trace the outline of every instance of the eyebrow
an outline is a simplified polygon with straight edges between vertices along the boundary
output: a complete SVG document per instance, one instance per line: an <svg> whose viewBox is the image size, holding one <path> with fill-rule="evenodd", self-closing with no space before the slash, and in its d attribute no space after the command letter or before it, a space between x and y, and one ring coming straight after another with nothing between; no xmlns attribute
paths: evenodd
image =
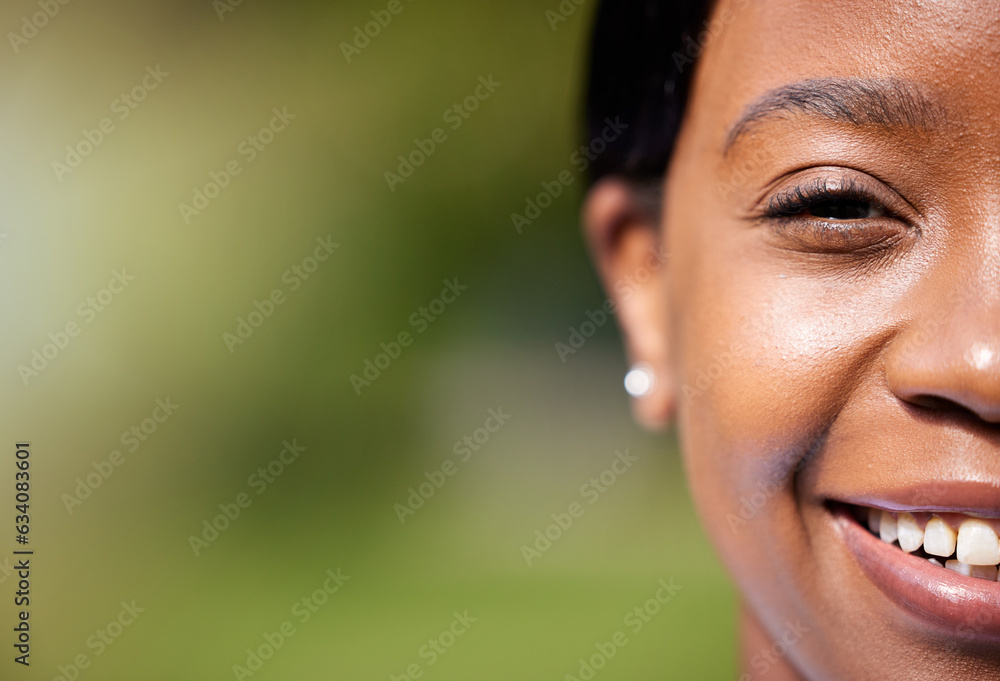
<svg viewBox="0 0 1000 681"><path fill-rule="evenodd" d="M786 118L790 115L800 114L861 127L908 128L927 131L941 124L946 119L946 110L915 82L896 79L824 78L806 80L777 88L766 93L748 105L727 136L723 151L724 156L738 140L759 124L774 118Z"/></svg>

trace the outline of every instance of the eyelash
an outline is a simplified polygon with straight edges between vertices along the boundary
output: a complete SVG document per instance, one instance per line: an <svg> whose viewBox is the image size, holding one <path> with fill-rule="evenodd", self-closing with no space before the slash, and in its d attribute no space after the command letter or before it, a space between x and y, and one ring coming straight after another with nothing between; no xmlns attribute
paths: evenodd
<svg viewBox="0 0 1000 681"><path fill-rule="evenodd" d="M810 179L772 196L763 207L762 215L785 248L800 252L868 258L888 252L909 230L909 222L887 206L897 205L889 195L883 197L878 188L850 176L840 177L822 176ZM820 215L802 214L808 211L820 209L826 204L856 203L851 208L861 208L865 214L837 219Z"/></svg>
<svg viewBox="0 0 1000 681"><path fill-rule="evenodd" d="M796 186L771 198L766 205L765 215L770 218L789 218L796 217L804 211L819 204L840 201L852 201L869 204L882 209L888 217L892 214L881 201L851 178L846 178L835 187L831 187L830 182L824 178L817 178L805 184ZM813 221L844 223L851 222L844 220L836 221L813 217Z"/></svg>

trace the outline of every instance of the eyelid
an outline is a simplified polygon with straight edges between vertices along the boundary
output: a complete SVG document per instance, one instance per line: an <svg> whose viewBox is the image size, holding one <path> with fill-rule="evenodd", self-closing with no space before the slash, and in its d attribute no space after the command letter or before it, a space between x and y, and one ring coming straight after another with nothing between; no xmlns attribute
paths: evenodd
<svg viewBox="0 0 1000 681"><path fill-rule="evenodd" d="M908 201L885 183L867 173L843 167L814 167L787 174L770 185L758 199L756 208L757 220L778 241L772 242L783 249L803 253L847 258L852 262L869 262L895 250L902 240L919 235L920 216ZM858 201L882 208L882 215L841 220L800 214L811 207L831 201Z"/></svg>
<svg viewBox="0 0 1000 681"><path fill-rule="evenodd" d="M837 201L854 201L874 204L884 208L881 201L849 180L845 183L830 182L829 178L818 178L806 184L797 184L786 190L773 194L766 203L766 213L772 217L791 217L810 207L826 202Z"/></svg>
<svg viewBox="0 0 1000 681"><path fill-rule="evenodd" d="M780 204L802 203L804 207L824 201L835 200L853 200L876 204L886 211L885 217L871 219L894 219L905 223L909 228L919 232L920 215L912 204L886 183L868 173L848 168L824 167L797 171L787 174L772 184L759 199L756 211L759 218L780 220L792 218L787 212L779 209ZM851 221L839 221L845 228ZM822 222L823 218L812 218Z"/></svg>

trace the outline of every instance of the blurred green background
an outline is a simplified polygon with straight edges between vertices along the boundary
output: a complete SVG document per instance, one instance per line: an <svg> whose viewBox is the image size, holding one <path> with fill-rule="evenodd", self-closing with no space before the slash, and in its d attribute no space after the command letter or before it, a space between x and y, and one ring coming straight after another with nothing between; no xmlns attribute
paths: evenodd
<svg viewBox="0 0 1000 681"><path fill-rule="evenodd" d="M563 679L620 630L629 640L596 676L609 679L720 679L734 676L733 592L704 538L687 496L673 436L649 436L632 423L621 381L626 368L616 329L608 323L563 363L555 349L604 302L577 229L582 179L569 161L579 139L580 82L594 2L585 3L553 29L545 15L557 2L401 1L402 10L348 61L342 50L389 2L172 1L15 1L0 9L3 202L0 206L0 292L4 314L1 490L3 643L0 679L275 679L359 681L403 678L413 664L425 680ZM12 651L16 578L5 565L14 546L14 443L31 441L31 667L16 665ZM549 181L568 168L576 181L519 234L510 220ZM575 501L586 511L530 566L521 551ZM438 127L447 139L392 192L385 177ZM413 340L359 395L350 380L403 331ZM403 523L395 509L450 458L458 469ZM661 579L683 588L635 634L625 616L654 597ZM250 677L233 670L287 621L295 631ZM638 460L595 500L580 490L626 449ZM188 222L179 210L234 160L241 170ZM292 609L338 570L350 579L304 622ZM452 450L485 424L490 408L511 416L466 462ZM491 77L500 84L454 131L443 115ZM455 280L468 288L421 332L410 320ZM241 344L225 341L276 288L286 297ZM245 144L272 120L275 107L296 116L250 161ZM432 662L425 644L451 627L456 610L477 620ZM297 286L289 268L307 267L321 236L340 245ZM126 626L110 625L132 601L145 610ZM225 528L196 552L191 543L214 521ZM306 450L288 465L278 463L285 440ZM106 290L116 271L135 278L110 298ZM169 399L178 408L160 424L156 401ZM122 120L123 94L141 98ZM257 470L280 473L262 490ZM226 525L219 505L241 513Z"/></svg>

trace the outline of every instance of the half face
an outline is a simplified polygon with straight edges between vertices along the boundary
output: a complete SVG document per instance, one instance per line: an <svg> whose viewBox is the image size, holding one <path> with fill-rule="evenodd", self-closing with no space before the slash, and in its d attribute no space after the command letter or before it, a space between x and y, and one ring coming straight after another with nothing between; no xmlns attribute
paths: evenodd
<svg viewBox="0 0 1000 681"><path fill-rule="evenodd" d="M752 609L773 639L786 638L788 658L810 679L994 679L1000 677L1000 540L1000 155L1000 6L994 1L949 2L734 0L715 7L693 85L692 98L666 181L661 237L671 260L665 275L666 351L650 359L631 341L634 359L649 359L673 384L683 448L695 500L711 535ZM627 339L652 333L635 316L623 318Z"/></svg>

